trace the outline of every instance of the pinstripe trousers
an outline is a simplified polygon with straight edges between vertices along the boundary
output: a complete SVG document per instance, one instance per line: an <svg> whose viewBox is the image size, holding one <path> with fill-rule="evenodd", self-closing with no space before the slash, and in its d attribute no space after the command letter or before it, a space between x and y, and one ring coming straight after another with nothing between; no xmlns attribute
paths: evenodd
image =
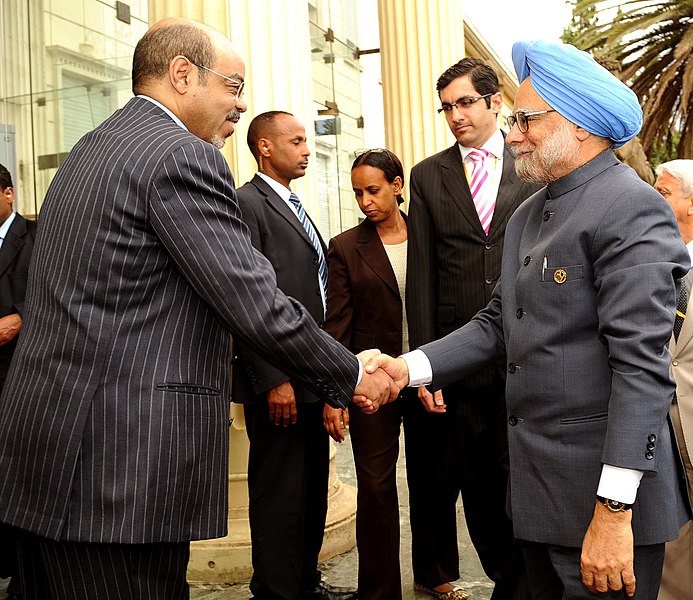
<svg viewBox="0 0 693 600"><path fill-rule="evenodd" d="M57 542L22 532L18 536L19 571L23 600L189 600L189 587L186 580L186 571L189 558L189 542L172 543L122 544L67 542Z"/></svg>

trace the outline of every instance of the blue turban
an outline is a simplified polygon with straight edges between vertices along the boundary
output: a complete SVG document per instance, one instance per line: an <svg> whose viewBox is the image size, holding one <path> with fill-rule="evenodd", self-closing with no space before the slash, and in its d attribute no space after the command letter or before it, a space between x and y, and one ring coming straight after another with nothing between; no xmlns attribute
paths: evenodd
<svg viewBox="0 0 693 600"><path fill-rule="evenodd" d="M512 56L516 72L520 83L529 77L532 86L544 101L563 116L592 134L613 140L615 147L619 147L637 135L642 125L642 111L635 93L617 78L599 64L587 53L567 44L539 41L518 41L513 45Z"/></svg>

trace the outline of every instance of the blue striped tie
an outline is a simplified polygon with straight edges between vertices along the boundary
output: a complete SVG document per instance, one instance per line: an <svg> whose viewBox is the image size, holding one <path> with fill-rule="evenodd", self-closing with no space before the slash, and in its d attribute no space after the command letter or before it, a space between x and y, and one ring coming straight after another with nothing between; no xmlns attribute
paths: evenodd
<svg viewBox="0 0 693 600"><path fill-rule="evenodd" d="M294 206L297 212L300 221L318 254L319 266L319 274L323 289L324 297L327 298L327 265L321 243L318 235L314 227L296 194L292 192L289 199Z"/></svg>

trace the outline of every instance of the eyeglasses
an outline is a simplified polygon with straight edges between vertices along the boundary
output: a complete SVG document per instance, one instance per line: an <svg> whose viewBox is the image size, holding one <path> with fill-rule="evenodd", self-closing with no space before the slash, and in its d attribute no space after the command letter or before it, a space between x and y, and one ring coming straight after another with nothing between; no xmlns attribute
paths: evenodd
<svg viewBox="0 0 693 600"><path fill-rule="evenodd" d="M541 115L549 113L556 112L553 108L548 110L532 111L518 111L506 117L506 122L509 129L516 125L521 133L526 133L528 130L530 121Z"/></svg>
<svg viewBox="0 0 693 600"><path fill-rule="evenodd" d="M231 90L231 92L237 100L242 100L245 84L245 82L222 74L214 70L203 65L198 64L191 61L190 62L198 68L205 70L214 74L234 84L234 86Z"/></svg>
<svg viewBox="0 0 693 600"><path fill-rule="evenodd" d="M470 96L460 98L455 102L450 104L448 103L443 103L441 108L437 109L438 114L445 112L446 114L450 114L456 106L459 109L468 107L480 100L487 98L495 94L493 93L489 93L484 95L474 97Z"/></svg>

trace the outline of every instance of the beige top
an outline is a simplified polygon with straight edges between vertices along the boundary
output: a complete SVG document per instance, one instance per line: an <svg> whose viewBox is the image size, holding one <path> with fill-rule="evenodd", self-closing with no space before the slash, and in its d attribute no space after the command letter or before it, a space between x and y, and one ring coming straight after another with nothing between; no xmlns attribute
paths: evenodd
<svg viewBox="0 0 693 600"><path fill-rule="evenodd" d="M406 313L406 283L407 261L407 240L397 244L383 244L385 250L391 265L393 269L398 286L402 304L402 353L409 352L408 327Z"/></svg>

